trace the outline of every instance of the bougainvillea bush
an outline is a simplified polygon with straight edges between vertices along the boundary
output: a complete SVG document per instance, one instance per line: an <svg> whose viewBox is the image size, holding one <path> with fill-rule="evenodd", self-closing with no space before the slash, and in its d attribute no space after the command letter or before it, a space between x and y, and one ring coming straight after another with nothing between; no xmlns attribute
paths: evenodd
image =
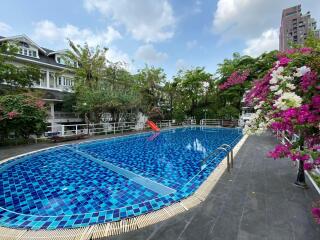
<svg viewBox="0 0 320 240"><path fill-rule="evenodd" d="M22 138L27 139L30 135L34 134L38 135L44 132L46 128L46 110L44 106L44 102L28 94L18 94L14 95L6 95L0 97L0 140L2 141L6 139L10 136L14 136L16 138Z"/></svg>
<svg viewBox="0 0 320 240"><path fill-rule="evenodd" d="M242 72L238 71L233 72L226 81L218 86L220 90L225 90L235 85L241 84L245 82L247 79L250 73L250 71L248 70L246 70Z"/></svg>
<svg viewBox="0 0 320 240"><path fill-rule="evenodd" d="M289 138L294 138L294 136L299 136L299 140L292 144L283 144L276 146L274 150L269 153L269 156L274 158L285 157L289 157L293 160L304 160L307 169L320 165L319 151L320 139L319 131L320 115L320 83L319 79L320 71L320 58L318 52L314 52L309 48L291 50L287 53L279 53L279 59L271 70L261 80L257 80L252 88L247 94L245 100L247 104L254 106L256 112L252 120L247 126L245 131L249 133L260 133L269 128L276 132L285 132Z"/></svg>
<svg viewBox="0 0 320 240"><path fill-rule="evenodd" d="M275 133L284 133L288 138L294 140L289 143L283 143L276 146L273 150L268 153L269 157L276 158L288 157L295 161L300 160L303 164L305 170L311 170L320 166L320 83L319 79L320 75L320 54L317 49L303 47L305 48L292 49L278 54L278 61L275 62L273 67L268 71L262 79L255 81L252 88L245 96L245 104L255 107L255 113L252 119L245 128L245 132L252 134L258 134L263 132L267 129L271 129ZM313 210L313 213L319 213L320 211ZM320 218L320 213L315 217Z"/></svg>

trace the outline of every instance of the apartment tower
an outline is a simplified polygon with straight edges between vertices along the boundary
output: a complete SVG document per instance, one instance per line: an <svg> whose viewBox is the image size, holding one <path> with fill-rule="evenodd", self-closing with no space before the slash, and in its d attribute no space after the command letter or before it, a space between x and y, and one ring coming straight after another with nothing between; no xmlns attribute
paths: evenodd
<svg viewBox="0 0 320 240"><path fill-rule="evenodd" d="M313 32L315 36L319 38L320 36L319 30L317 28L316 24L317 24L315 19L311 17L309 10L306 14L301 14L301 5L296 5L298 6L291 7L283 10L282 15L280 31L279 40L279 51L283 51L290 48L290 43L303 44L309 33Z"/></svg>

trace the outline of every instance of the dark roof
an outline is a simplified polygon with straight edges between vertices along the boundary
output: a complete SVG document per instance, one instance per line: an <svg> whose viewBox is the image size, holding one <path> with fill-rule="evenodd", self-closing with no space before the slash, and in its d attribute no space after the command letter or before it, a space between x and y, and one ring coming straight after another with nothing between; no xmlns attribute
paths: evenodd
<svg viewBox="0 0 320 240"><path fill-rule="evenodd" d="M39 58L36 58L23 55L17 54L16 56L20 58L28 60L33 60L31 61L37 62L40 64L49 64L53 66L62 67L66 67L65 65L57 63L55 60L55 58L54 54L49 56L47 55L49 54L57 51L46 48L41 47L45 52L46 50L46 54L42 53L44 52L39 51ZM7 37L1 36L0 35L0 39L6 38Z"/></svg>
<svg viewBox="0 0 320 240"><path fill-rule="evenodd" d="M31 60L40 63L38 64L45 63L43 64L48 64L59 67L66 67L65 65L57 63L55 60L55 56L53 55L48 56L40 52L39 53L39 58L29 57L30 56L21 55L17 54L16 56L20 58Z"/></svg>
<svg viewBox="0 0 320 240"><path fill-rule="evenodd" d="M42 47L47 53L48 54L53 53L51 52L55 52L56 51L46 48Z"/></svg>

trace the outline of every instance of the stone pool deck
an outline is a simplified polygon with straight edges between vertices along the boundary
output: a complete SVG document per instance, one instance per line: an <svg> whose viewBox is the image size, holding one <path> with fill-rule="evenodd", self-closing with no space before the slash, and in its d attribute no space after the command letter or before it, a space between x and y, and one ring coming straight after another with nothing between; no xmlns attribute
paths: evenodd
<svg viewBox="0 0 320 240"><path fill-rule="evenodd" d="M320 196L309 182L310 189L306 190L300 189L293 186L296 174L296 170L291 161L283 159L277 160L266 158L266 154L276 143L276 139L271 136L250 136L236 155L235 165L232 174L225 172L222 176L208 197L203 203L188 211L163 222L132 232L108 238L114 240L222 240L261 240L265 239L272 240L311 240L320 239L320 226L315 223L310 212L312 201L320 200Z"/></svg>
<svg viewBox="0 0 320 240"><path fill-rule="evenodd" d="M320 199L320 196L309 182L310 189L305 190L294 187L291 183L295 181L296 170L291 161L287 160L274 160L265 157L267 151L277 143L273 136L251 136L246 141L236 156L234 168L231 173L224 173L208 197L204 202L184 213L177 215L170 219L135 231L103 239L124 240L149 240L194 239L198 240L207 239L239 240L254 239L268 239L272 240L293 239L297 240L320 239L320 226L315 223L310 212L312 202ZM0 147L0 160L19 154L56 145L51 143L43 143L35 145L28 145L16 147Z"/></svg>

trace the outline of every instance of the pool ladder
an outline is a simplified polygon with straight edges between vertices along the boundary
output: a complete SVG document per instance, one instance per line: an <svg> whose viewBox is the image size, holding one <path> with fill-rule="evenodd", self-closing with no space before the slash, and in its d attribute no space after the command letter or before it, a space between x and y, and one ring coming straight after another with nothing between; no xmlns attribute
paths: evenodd
<svg viewBox="0 0 320 240"><path fill-rule="evenodd" d="M228 172L230 172L230 168L233 168L233 164L234 160L233 150L231 146L227 144L222 144L207 156L207 157L202 160L201 168L202 170L206 167L208 162L210 159L214 160L215 158L216 157L220 155L222 151L227 153L227 168Z"/></svg>

